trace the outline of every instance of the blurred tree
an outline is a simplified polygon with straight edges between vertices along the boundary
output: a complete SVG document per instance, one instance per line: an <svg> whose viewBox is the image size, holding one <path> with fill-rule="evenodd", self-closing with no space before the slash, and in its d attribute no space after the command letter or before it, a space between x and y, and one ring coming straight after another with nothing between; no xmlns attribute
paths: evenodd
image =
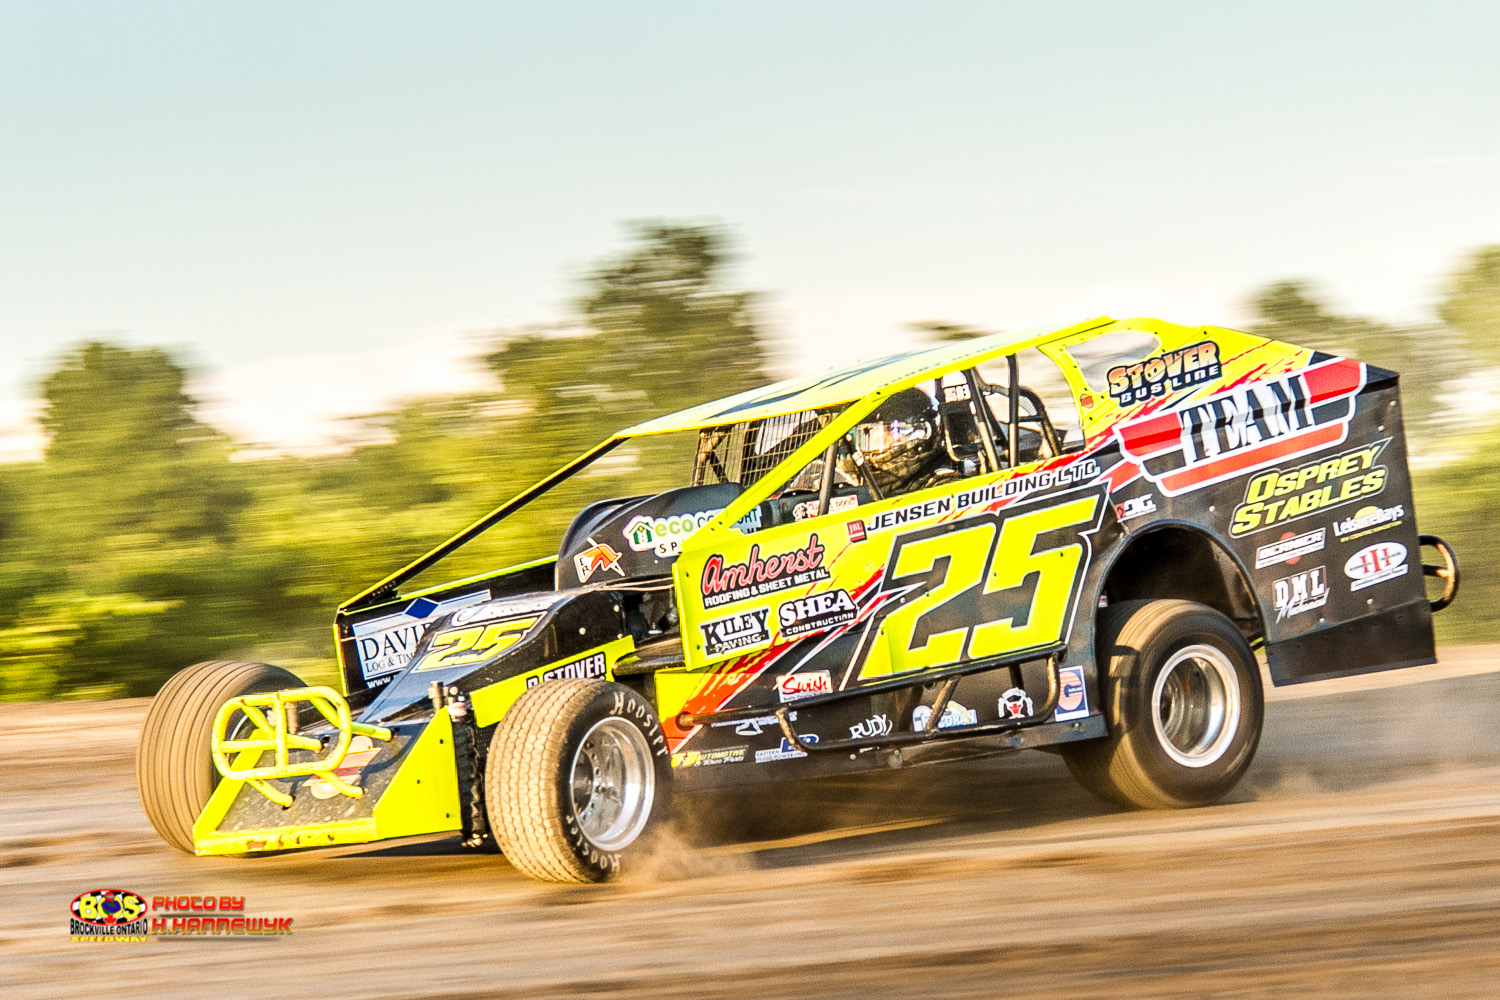
<svg viewBox="0 0 1500 1000"><path fill-rule="evenodd" d="M1304 281L1281 281L1265 287L1252 299L1257 319L1249 330L1260 335L1353 358L1396 371L1400 374L1407 430L1414 446L1428 441L1434 433L1432 421L1439 411L1438 395L1446 384L1463 372L1458 366L1463 348L1433 326L1393 326L1358 317L1345 316L1329 311Z"/></svg>
<svg viewBox="0 0 1500 1000"><path fill-rule="evenodd" d="M249 494L228 463L228 439L192 416L193 400L185 393L186 372L156 347L136 350L94 341L67 354L41 387L46 406L40 421L49 438L46 453L48 522L76 544L129 535L152 535L180 541L205 537L227 540L235 516L249 501Z"/></svg>
<svg viewBox="0 0 1500 1000"><path fill-rule="evenodd" d="M991 335L995 331L947 321L928 320L908 323L907 327L915 333L923 341L943 343L968 340Z"/></svg>
<svg viewBox="0 0 1500 1000"><path fill-rule="evenodd" d="M1489 364L1500 364L1500 244L1476 250L1466 265L1450 280L1446 297L1439 310L1443 320L1465 337L1468 346L1480 360Z"/></svg>
<svg viewBox="0 0 1500 1000"><path fill-rule="evenodd" d="M725 287L725 270L732 259L727 236L720 227L643 222L633 225L636 244L593 269L575 305L586 330L530 330L510 339L487 359L504 384L506 397L526 405L540 431L548 424L576 427L579 440L598 440L601 428L613 431L622 417L631 423L764 384L766 354L754 316L755 295Z"/></svg>

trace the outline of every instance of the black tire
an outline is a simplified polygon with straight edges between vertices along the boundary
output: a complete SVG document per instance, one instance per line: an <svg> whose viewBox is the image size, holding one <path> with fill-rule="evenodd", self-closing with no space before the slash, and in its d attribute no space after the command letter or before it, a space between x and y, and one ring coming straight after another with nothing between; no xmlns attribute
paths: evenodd
<svg viewBox="0 0 1500 1000"><path fill-rule="evenodd" d="M596 883L617 876L627 855L644 848L653 825L668 813L671 784L670 753L653 707L640 695L627 687L597 679L562 679L541 684L523 693L497 726L490 745L484 781L487 808L499 849L517 869L539 880L564 883ZM634 775L643 791L621 794L620 819L611 820L607 794L595 795L595 790L614 786L614 767Z"/></svg>
<svg viewBox="0 0 1500 1000"><path fill-rule="evenodd" d="M1111 733L1105 739L1065 745L1062 752L1073 775L1085 788L1105 800L1132 808L1181 808L1210 804L1229 792L1248 768L1258 745L1264 714L1261 673L1250 647L1234 623L1212 607L1184 600L1128 601L1104 610L1096 640L1096 656L1100 669L1103 709Z"/></svg>
<svg viewBox="0 0 1500 1000"><path fill-rule="evenodd" d="M292 672L266 664L231 661L208 661L185 668L168 680L152 701L139 738L136 759L136 777L139 796L148 820L164 840L186 853L194 852L192 826L221 779L211 760L210 740L213 723L223 703L234 696L305 686Z"/></svg>

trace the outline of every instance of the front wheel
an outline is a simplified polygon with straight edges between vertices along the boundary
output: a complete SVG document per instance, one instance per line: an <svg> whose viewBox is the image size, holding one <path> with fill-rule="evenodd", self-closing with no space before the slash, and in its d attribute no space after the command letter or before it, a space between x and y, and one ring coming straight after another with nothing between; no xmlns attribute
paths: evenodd
<svg viewBox="0 0 1500 1000"><path fill-rule="evenodd" d="M641 845L655 822L667 813L671 779L669 750L654 708L632 689L598 679L562 679L541 684L524 693L500 722L490 743L485 776L485 801L500 850L517 869L542 881L582 883L605 881L619 873L624 856Z"/></svg>
<svg viewBox="0 0 1500 1000"><path fill-rule="evenodd" d="M138 791L145 815L163 839L183 852L194 853L193 825L221 779L212 761L210 746L214 721L221 706L233 697L304 686L290 671L266 664L235 661L210 661L184 668L166 682L152 701L138 742L136 769Z"/></svg>
<svg viewBox="0 0 1500 1000"><path fill-rule="evenodd" d="M1108 608L1102 614L1096 644L1109 737L1064 747L1064 756L1074 777L1091 792L1109 801L1130 807L1177 808L1208 804L1228 793L1248 769L1258 745L1264 714L1260 669L1242 633L1225 615L1205 605L1183 600L1128 601Z"/></svg>

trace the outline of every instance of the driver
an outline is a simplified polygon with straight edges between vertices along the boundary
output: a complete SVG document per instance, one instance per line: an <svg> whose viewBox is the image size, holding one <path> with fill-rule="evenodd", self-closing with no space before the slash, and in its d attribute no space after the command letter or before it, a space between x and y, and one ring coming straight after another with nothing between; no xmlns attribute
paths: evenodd
<svg viewBox="0 0 1500 1000"><path fill-rule="evenodd" d="M946 456L940 437L938 409L932 398L920 388L911 387L893 395L851 431L854 445L865 458L882 494L887 497L934 485L957 474L944 463Z"/></svg>

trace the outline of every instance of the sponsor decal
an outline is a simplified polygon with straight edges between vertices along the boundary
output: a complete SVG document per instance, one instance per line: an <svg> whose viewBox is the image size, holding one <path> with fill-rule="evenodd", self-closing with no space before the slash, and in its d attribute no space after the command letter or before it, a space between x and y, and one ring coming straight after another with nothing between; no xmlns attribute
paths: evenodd
<svg viewBox="0 0 1500 1000"><path fill-rule="evenodd" d="M1108 392L1122 406L1138 403L1222 377L1217 343L1206 340L1132 364L1112 367L1107 374Z"/></svg>
<svg viewBox="0 0 1500 1000"><path fill-rule="evenodd" d="M1144 475L1168 496L1174 496L1240 475L1275 462L1299 458L1344 442L1357 393L1364 383L1365 369L1359 362L1337 359L1317 367L1224 391L1198 403L1123 424L1119 430L1123 451L1138 462Z"/></svg>
<svg viewBox="0 0 1500 1000"><path fill-rule="evenodd" d="M753 754L756 764L774 761L802 758L809 756L806 752L799 749L783 736L780 741L779 748L758 750ZM803 741L810 744L818 742L818 737L814 734L799 734Z"/></svg>
<svg viewBox="0 0 1500 1000"><path fill-rule="evenodd" d="M758 505L753 508L739 521L732 525L733 529L743 533L752 533L761 529L762 521L762 511Z"/></svg>
<svg viewBox="0 0 1500 1000"><path fill-rule="evenodd" d="M541 683L560 679L573 678L589 679L606 677L607 671L607 660L605 652L597 652L558 667L552 668L527 678L525 686L529 689Z"/></svg>
<svg viewBox="0 0 1500 1000"><path fill-rule="evenodd" d="M1255 569L1261 569L1280 563L1294 565L1304 556L1322 550L1325 543L1326 529L1319 528L1302 534L1296 534L1290 531L1285 532L1278 541L1261 546L1256 549Z"/></svg>
<svg viewBox="0 0 1500 1000"><path fill-rule="evenodd" d="M1061 667L1058 672L1060 686L1058 703L1054 717L1055 721L1065 721L1087 717L1089 712L1083 668L1079 666Z"/></svg>
<svg viewBox="0 0 1500 1000"><path fill-rule="evenodd" d="M997 707L1001 719L1017 719L1031 716L1034 712L1032 700L1023 689L1019 688L1010 688L1003 692L999 698Z"/></svg>
<svg viewBox="0 0 1500 1000"><path fill-rule="evenodd" d="M1244 501L1233 510L1230 532L1233 536L1245 535L1380 493L1387 482L1387 467L1374 462L1390 439L1349 450L1331 458L1314 460L1288 471L1274 470L1254 476L1247 485Z"/></svg>
<svg viewBox="0 0 1500 1000"><path fill-rule="evenodd" d="M486 603L465 607L452 613L448 623L450 628L534 612L548 611L563 599L558 593L523 597L507 597Z"/></svg>
<svg viewBox="0 0 1500 1000"><path fill-rule="evenodd" d="M850 543L864 541L866 536L864 524L862 520L853 520L845 523Z"/></svg>
<svg viewBox="0 0 1500 1000"><path fill-rule="evenodd" d="M676 555L685 540L720 513L723 508L711 510L654 517L638 515L624 525L622 533L630 549L637 552L654 551L657 556L665 558Z"/></svg>
<svg viewBox="0 0 1500 1000"><path fill-rule="evenodd" d="M832 628L853 621L858 612L854 602L846 590L838 589L788 601L781 604L778 610L778 623L784 637L796 637Z"/></svg>
<svg viewBox="0 0 1500 1000"><path fill-rule="evenodd" d="M967 382L960 382L943 386L944 401L948 403L962 402L971 399L971 394Z"/></svg>
<svg viewBox="0 0 1500 1000"><path fill-rule="evenodd" d="M1118 520L1124 521L1156 512L1158 508L1153 497L1148 495L1129 499L1115 505L1115 510Z"/></svg>
<svg viewBox="0 0 1500 1000"><path fill-rule="evenodd" d="M1329 590L1325 567L1319 566L1276 580L1272 585L1274 607L1277 613L1277 622L1304 612L1323 607L1328 602Z"/></svg>
<svg viewBox="0 0 1500 1000"><path fill-rule="evenodd" d="M726 564L722 555L715 553L706 562L700 582L700 589L705 607L715 607L828 579L830 573L822 566L825 550L814 532L806 545L787 553L762 557L758 543L751 546L746 562Z"/></svg>
<svg viewBox="0 0 1500 1000"><path fill-rule="evenodd" d="M1092 481L1100 475L1100 468L1096 459L1088 458L1053 469L1047 469L1009 479L998 485L1003 498L1011 498L1046 490L1063 488ZM958 493L957 498L960 509L996 499L991 493L993 486L977 490Z"/></svg>
<svg viewBox="0 0 1500 1000"><path fill-rule="evenodd" d="M770 635L767 626L769 608L758 608L738 613L700 625L704 640L704 649L707 656L716 657L769 641Z"/></svg>
<svg viewBox="0 0 1500 1000"><path fill-rule="evenodd" d="M1353 514L1333 523L1334 534L1342 541L1349 541L1400 525L1405 517L1404 504L1391 507L1382 508L1371 505L1360 508Z"/></svg>
<svg viewBox="0 0 1500 1000"><path fill-rule="evenodd" d="M611 571L623 577L625 573L619 564L623 555L607 544L595 542L594 538L589 538L590 548L578 553L573 557L576 570L580 583L585 583L598 571Z"/></svg>
<svg viewBox="0 0 1500 1000"><path fill-rule="evenodd" d="M1101 474L1097 459L1087 458L1053 469L1045 469L999 482L887 511L871 516L863 525L863 531L871 533L965 510L969 508L1047 490L1059 489L1093 481Z"/></svg>
<svg viewBox="0 0 1500 1000"><path fill-rule="evenodd" d="M938 730L959 726L974 725L978 722L977 711L965 707L958 702L950 700L938 722ZM918 705L912 712L912 730L924 730L932 715L932 706Z"/></svg>
<svg viewBox="0 0 1500 1000"><path fill-rule="evenodd" d="M75 942L102 942L145 941L148 928L147 905L143 897L133 892L117 889L97 889L82 893L73 899L69 908L70 939Z"/></svg>
<svg viewBox="0 0 1500 1000"><path fill-rule="evenodd" d="M860 505L858 495L850 495L830 497L828 512L833 513L854 509ZM819 503L816 499L796 504L793 509L793 516L796 521L806 520L817 516Z"/></svg>
<svg viewBox="0 0 1500 1000"><path fill-rule="evenodd" d="M420 661L411 669L414 673L473 665L496 657L524 639L543 616L534 614L509 619L489 624L478 624L443 631L433 635Z"/></svg>
<svg viewBox="0 0 1500 1000"><path fill-rule="evenodd" d="M1345 575L1351 580L1350 591L1358 591L1405 575L1408 571L1406 546L1393 542L1381 542L1369 546L1357 552L1346 561L1344 568Z"/></svg>
<svg viewBox="0 0 1500 1000"><path fill-rule="evenodd" d="M358 658L363 676L367 681L400 671L406 667L433 619L488 601L491 592L485 590L437 601L427 598L416 598L401 612L356 623L352 629Z"/></svg>
<svg viewBox="0 0 1500 1000"><path fill-rule="evenodd" d="M879 714L849 727L850 738L863 738L883 736L891 733L894 728L892 722L886 714Z"/></svg>
<svg viewBox="0 0 1500 1000"><path fill-rule="evenodd" d="M369 736L357 735L351 739L347 753L340 765L334 772L335 776L349 784L357 786L361 785L363 769L379 755L379 750ZM314 777L308 781L306 787L313 797L322 800L326 800L342 793L324 778Z"/></svg>
<svg viewBox="0 0 1500 1000"><path fill-rule="evenodd" d="M744 763L748 750L747 746L715 749L680 751L672 755L671 764L672 768L679 768Z"/></svg>
<svg viewBox="0 0 1500 1000"><path fill-rule="evenodd" d="M774 682L780 702L785 703L816 695L829 694L834 693L830 672L826 670L813 670L778 676Z"/></svg>

